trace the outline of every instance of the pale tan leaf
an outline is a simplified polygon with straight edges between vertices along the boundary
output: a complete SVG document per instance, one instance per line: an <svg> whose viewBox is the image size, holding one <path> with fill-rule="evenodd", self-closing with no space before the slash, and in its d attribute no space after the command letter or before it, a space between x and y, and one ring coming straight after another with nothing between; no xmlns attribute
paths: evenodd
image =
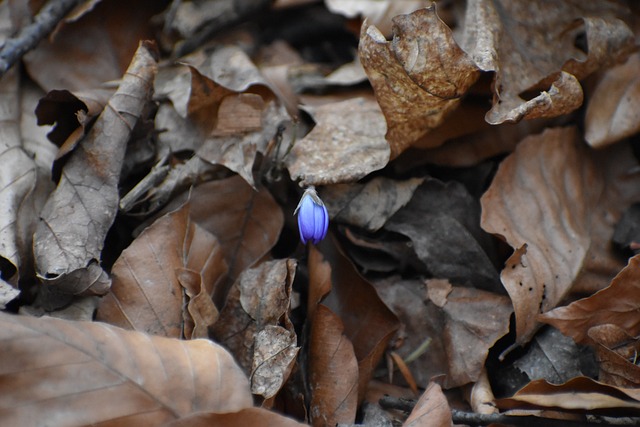
<svg viewBox="0 0 640 427"><path fill-rule="evenodd" d="M431 382L416 404L414 408L402 427L446 427L453 426L453 422L451 416L451 411L447 399L443 393L441 388L438 384Z"/></svg>
<svg viewBox="0 0 640 427"><path fill-rule="evenodd" d="M237 412L223 413L217 413L205 412L187 416L165 424L164 427L302 427L307 425L284 416L267 410L262 408L255 407L253 408L246 408Z"/></svg>
<svg viewBox="0 0 640 427"><path fill-rule="evenodd" d="M251 382L251 390L254 395L260 395L267 399L274 397L280 390L289 377L300 348L297 345L297 338L294 331L290 331L280 326L268 325L255 335L255 347L252 370L250 378Z"/></svg>
<svg viewBox="0 0 640 427"><path fill-rule="evenodd" d="M301 140L297 142L285 160L286 165L293 179L300 179L302 185L321 185L356 181L374 171L383 168L389 160L390 150L384 136L386 129L384 118L376 101L364 98L353 98L345 101L327 104L316 108L306 107L316 122L312 131Z"/></svg>
<svg viewBox="0 0 640 427"><path fill-rule="evenodd" d="M636 53L630 57L626 63L610 69L605 72L589 100L585 118L585 139L592 147L601 147L618 141L632 135L640 130L640 77L638 73L640 66L640 54Z"/></svg>
<svg viewBox="0 0 640 427"><path fill-rule="evenodd" d="M207 329L216 322L218 313L211 298L216 286L225 276L227 269L220 244L214 236L192 221L190 217L190 203L187 203L178 210L160 218L142 232L117 260L112 269L113 284L109 293L102 299L97 315L98 319L124 328L169 337L204 338L208 336ZM187 313L182 312L186 303Z"/></svg>
<svg viewBox="0 0 640 427"><path fill-rule="evenodd" d="M105 275L100 277L98 265L105 237L115 218L118 207L118 182L128 139L133 128L146 102L150 99L153 79L156 71L156 62L150 50L152 45L142 42L119 88L84 140L81 149L75 151L65 166L58 187L50 196L41 214L41 219L36 230L34 249L38 276L47 283L60 286L65 292L72 294L105 294L111 283ZM91 280L81 277L83 271L90 275Z"/></svg>
<svg viewBox="0 0 640 427"><path fill-rule="evenodd" d="M408 15L401 15L394 18L394 37L392 42L388 42L378 29L365 22L362 27L359 50L360 59L373 87L387 123L386 137L391 147L391 159L395 157L420 138L443 122L446 115L458 106L460 99L479 76L477 67L454 40L450 29L437 17L435 4L427 8L418 10Z"/></svg>
<svg viewBox="0 0 640 427"><path fill-rule="evenodd" d="M0 357L0 416L6 425L87 425L105 423L116 423L121 426L156 425L200 411L230 412L253 406L247 379L228 353L221 347L207 340L184 341L150 336L137 332L127 331L101 323L63 321L58 319L17 316L0 313L0 332L4 345Z"/></svg>

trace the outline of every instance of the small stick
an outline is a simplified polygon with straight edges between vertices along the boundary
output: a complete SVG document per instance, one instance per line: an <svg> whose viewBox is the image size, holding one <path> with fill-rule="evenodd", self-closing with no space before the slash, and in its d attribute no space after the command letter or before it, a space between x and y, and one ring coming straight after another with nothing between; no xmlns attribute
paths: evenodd
<svg viewBox="0 0 640 427"><path fill-rule="evenodd" d="M0 49L0 77L10 69L22 56L35 47L40 41L51 33L56 26L64 17L68 13L84 0L50 0L40 11L36 16L33 23L22 28L15 37L7 39L4 44Z"/></svg>

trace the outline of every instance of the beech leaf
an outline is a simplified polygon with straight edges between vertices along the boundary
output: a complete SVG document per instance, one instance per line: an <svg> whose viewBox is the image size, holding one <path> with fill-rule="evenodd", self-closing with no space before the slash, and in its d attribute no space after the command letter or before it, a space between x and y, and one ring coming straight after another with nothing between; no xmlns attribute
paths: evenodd
<svg viewBox="0 0 640 427"><path fill-rule="evenodd" d="M156 425L200 411L231 412L253 406L247 379L226 350L209 340L181 341L124 330L98 322L78 322L49 318L37 318L0 313L0 327L4 348L0 356L0 386L3 398L0 406L3 422L9 425L89 425L109 422L124 426L145 425Z"/></svg>
<svg viewBox="0 0 640 427"><path fill-rule="evenodd" d="M375 101L364 98L354 98L348 100L324 105L315 108L305 107L316 122L316 126L301 140L297 142L284 161L293 179L301 179L301 185L321 185L356 181L372 172L383 168L389 160L389 146L386 141L384 135L386 129L383 115Z"/></svg>
<svg viewBox="0 0 640 427"><path fill-rule="evenodd" d="M142 42L117 92L113 96L83 142L81 149L75 151L65 166L58 186L48 199L44 207L34 237L34 250L39 278L48 284L57 285L65 292L71 294L103 294L108 291L110 281L98 266L105 237L115 218L118 208L118 182L128 139L133 128L146 102L150 99L153 79L156 71L156 62L151 51L151 44Z"/></svg>
<svg viewBox="0 0 640 427"><path fill-rule="evenodd" d="M208 327L216 323L218 312L211 298L215 287L225 275L227 268L220 245L215 237L191 220L189 214L189 204L188 202L178 210L160 218L142 232L117 260L112 269L112 286L110 291L101 301L97 315L98 319L124 328L174 338L208 338ZM186 302L186 314L184 308Z"/></svg>
<svg viewBox="0 0 640 427"><path fill-rule="evenodd" d="M461 98L479 76L479 71L473 62L454 40L451 30L436 15L436 7L432 4L429 8L420 9L408 15L400 15L393 18L393 41L389 43L376 27L364 23L361 32L359 50L360 59L374 89L378 101L387 121L387 139L391 147L391 159L397 156L421 137L442 123L446 115L458 106Z"/></svg>

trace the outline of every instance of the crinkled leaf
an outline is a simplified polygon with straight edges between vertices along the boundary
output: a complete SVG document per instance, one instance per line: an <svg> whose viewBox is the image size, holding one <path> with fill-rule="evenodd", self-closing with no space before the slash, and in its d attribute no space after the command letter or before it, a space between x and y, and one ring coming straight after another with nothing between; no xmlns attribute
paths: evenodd
<svg viewBox="0 0 640 427"><path fill-rule="evenodd" d="M225 275L227 268L220 245L214 236L192 221L189 215L189 202L176 211L163 216L142 232L117 260L112 269L112 286L110 292L102 299L97 315L98 319L124 328L174 338L208 338L208 327L214 324L219 314L211 298L215 287Z"/></svg>
<svg viewBox="0 0 640 427"><path fill-rule="evenodd" d="M124 426L142 425L155 425L200 411L230 412L253 406L247 379L226 350L208 340L181 341L124 330L98 322L75 322L49 318L37 318L0 313L1 332L4 348L0 355L0 386L3 398L0 406L3 422L9 425L89 425L109 422Z"/></svg>
<svg viewBox="0 0 640 427"><path fill-rule="evenodd" d="M590 339L596 343L596 353L599 364L599 370L598 379L602 382L616 386L632 388L637 388L640 384L640 366L636 365L640 348L640 340L636 337L632 336L623 329L616 325L610 324L604 324L591 327L588 334Z"/></svg>
<svg viewBox="0 0 640 427"><path fill-rule="evenodd" d="M315 108L306 107L316 122L316 127L301 140L297 141L285 161L292 178L301 180L303 185L321 185L355 181L385 166L389 159L389 147L384 136L386 129L383 115L375 101L364 98L355 98L328 104Z"/></svg>
<svg viewBox="0 0 640 427"><path fill-rule="evenodd" d="M468 3L460 44L482 71L496 71L494 89L495 93L493 106L485 118L491 124L541 117L553 117L570 112L582 104L582 90L578 80L601 67L625 57L633 49L634 37L628 26L620 19L629 13L628 9L619 2L583 2L574 0L561 2L519 2L476 0ZM581 37L585 37L587 46L583 47L579 41ZM527 100L526 91L532 91L535 96Z"/></svg>
<svg viewBox="0 0 640 427"><path fill-rule="evenodd" d="M424 135L442 123L446 115L458 106L460 100L479 76L479 71L473 62L454 40L451 30L437 17L435 5L393 18L394 28L393 42L388 42L376 27L363 23L359 48L360 59L373 87L387 123L386 137L391 147L391 158L394 158Z"/></svg>
<svg viewBox="0 0 640 427"><path fill-rule="evenodd" d="M118 208L118 182L128 139L133 128L146 102L150 99L153 79L156 71L156 62L146 43L142 42L119 88L83 142L81 149L76 150L65 166L57 189L51 194L43 210L34 238L34 250L39 277L46 282L60 286L66 292L72 294L92 293L101 295L107 291L110 283L106 276L100 276L98 263L106 234L113 222ZM86 271L89 277L82 279L82 271Z"/></svg>

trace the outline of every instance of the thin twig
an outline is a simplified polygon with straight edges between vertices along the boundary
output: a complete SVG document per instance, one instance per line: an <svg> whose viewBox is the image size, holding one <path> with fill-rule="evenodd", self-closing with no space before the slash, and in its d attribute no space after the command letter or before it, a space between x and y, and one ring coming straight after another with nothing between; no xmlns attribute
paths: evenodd
<svg viewBox="0 0 640 427"><path fill-rule="evenodd" d="M541 426L550 427L584 427L607 426L623 426L640 425L640 419L636 417L630 418L609 418L599 417L595 419L585 421L563 420L530 416L513 416L502 414L482 414L452 409L452 420L454 424L464 424L472 426L483 426L494 424L511 425L521 427L537 427ZM399 410L409 414L417 403L413 400L397 398L389 396L384 396L379 401L381 408Z"/></svg>
<svg viewBox="0 0 640 427"><path fill-rule="evenodd" d="M35 47L44 38L49 35L66 14L84 0L50 0L41 10L36 16L33 23L22 28L15 37L6 40L0 51L0 77L5 73L29 51Z"/></svg>

